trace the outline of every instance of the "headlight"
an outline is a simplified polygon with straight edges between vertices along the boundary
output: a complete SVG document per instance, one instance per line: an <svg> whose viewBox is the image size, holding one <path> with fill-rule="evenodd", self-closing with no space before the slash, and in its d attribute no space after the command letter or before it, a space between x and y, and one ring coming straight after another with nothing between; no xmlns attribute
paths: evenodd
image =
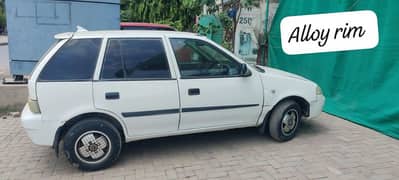
<svg viewBox="0 0 399 180"><path fill-rule="evenodd" d="M29 108L31 112L36 114L41 113L39 105L37 100L33 100L29 99L28 104Z"/></svg>
<svg viewBox="0 0 399 180"><path fill-rule="evenodd" d="M316 90L316 94L319 95L323 95L322 89L318 86L317 86Z"/></svg>

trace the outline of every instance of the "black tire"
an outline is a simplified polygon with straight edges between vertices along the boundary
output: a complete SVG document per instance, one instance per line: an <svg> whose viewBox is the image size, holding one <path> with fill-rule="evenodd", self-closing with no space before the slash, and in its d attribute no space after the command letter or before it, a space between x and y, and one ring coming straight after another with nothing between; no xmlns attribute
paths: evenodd
<svg viewBox="0 0 399 180"><path fill-rule="evenodd" d="M64 152L66 156L73 166L77 166L80 170L91 171L102 169L111 166L118 158L120 154L122 146L121 136L118 130L110 123L105 120L98 118L88 118L82 120L71 127L67 132L64 137Z"/></svg>
<svg viewBox="0 0 399 180"><path fill-rule="evenodd" d="M295 137L296 132L300 124L300 123L302 116L302 112L300 107L296 102L291 100L287 100L280 103L276 106L272 113L270 117L269 126L269 132L271 136L271 137L277 141L283 142L284 141L288 141ZM284 120L287 116L288 118Z"/></svg>

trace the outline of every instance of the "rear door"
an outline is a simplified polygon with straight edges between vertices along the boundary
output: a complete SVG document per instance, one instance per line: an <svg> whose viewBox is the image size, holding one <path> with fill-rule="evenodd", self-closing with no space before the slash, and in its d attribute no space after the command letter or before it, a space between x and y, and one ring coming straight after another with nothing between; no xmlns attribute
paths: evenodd
<svg viewBox="0 0 399 180"><path fill-rule="evenodd" d="M137 38L108 38L99 79L93 83L94 93L95 107L101 109L112 112L121 117L124 121L127 127L129 136L135 136L159 134L176 131L178 127L179 117L179 98L177 81L174 75L171 71L164 44L164 39L161 37L141 37Z"/></svg>

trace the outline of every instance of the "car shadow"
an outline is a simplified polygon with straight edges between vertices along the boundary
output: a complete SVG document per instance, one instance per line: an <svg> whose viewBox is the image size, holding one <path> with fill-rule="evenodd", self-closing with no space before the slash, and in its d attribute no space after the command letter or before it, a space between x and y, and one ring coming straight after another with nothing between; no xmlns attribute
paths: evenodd
<svg viewBox="0 0 399 180"><path fill-rule="evenodd" d="M319 118L320 119L310 120L306 120L302 121L300 128L298 130L296 139L297 138L305 137L309 136L313 136L324 133L330 130L329 129L329 128L324 125L326 124L323 124L323 121L327 121L326 120Z"/></svg>
<svg viewBox="0 0 399 180"><path fill-rule="evenodd" d="M135 154L139 152L153 153L157 153L167 151L175 153L179 153L182 149L186 149L188 147L193 149L202 148L207 148L209 149L216 148L222 144L235 144L244 141L254 141L267 140L270 138L266 138L258 133L256 128L243 128L241 129L237 129L221 131L183 135L166 137L143 140L136 141L125 144L122 155Z"/></svg>
<svg viewBox="0 0 399 180"><path fill-rule="evenodd" d="M245 128L203 133L157 138L135 141L124 144L119 160L113 166L93 173L103 173L117 169L138 169L143 167L152 166L156 164L163 167L163 163L176 165L177 164L191 164L202 159L214 159L223 156L241 156L243 152L253 152L254 156L259 151L265 151L266 148L270 151L278 150L283 147L289 147L302 144L315 136L322 135L329 130L325 124L321 123L322 119L310 120L303 121L297 133L297 136L292 141L281 143L274 140L268 134L264 135L259 133L257 128ZM60 159L53 156L44 156L51 158L40 162L48 162L41 165L52 167L52 174L64 175L69 174L86 174L91 172L81 172L68 163L64 153L60 153ZM245 155L251 156L250 153Z"/></svg>
<svg viewBox="0 0 399 180"><path fill-rule="evenodd" d="M231 152L238 148L251 148L255 146L265 148L269 147L276 148L279 143L271 138L268 134L262 135L259 133L257 128L243 128L239 129L235 129L222 131L202 133L193 134L158 138L136 141L125 144L122 150L120 159L117 164L122 165L134 161L145 162L144 158L149 158L155 161L164 158L180 158L178 157L189 155L194 156L197 154L203 155L205 153L211 153L229 151ZM329 129L317 122L318 120L308 120L301 123L300 129L298 130L296 139L303 138L308 138L322 133Z"/></svg>

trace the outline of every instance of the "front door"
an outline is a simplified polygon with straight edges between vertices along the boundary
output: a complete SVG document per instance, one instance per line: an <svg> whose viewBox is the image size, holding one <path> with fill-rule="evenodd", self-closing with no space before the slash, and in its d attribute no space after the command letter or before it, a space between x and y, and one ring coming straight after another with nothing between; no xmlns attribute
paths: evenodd
<svg viewBox="0 0 399 180"><path fill-rule="evenodd" d="M260 79L256 74L246 77L240 76L241 64L236 60L218 47L211 43L204 40L197 39L177 38L170 38L170 41L180 73L179 85L182 111L179 129L185 130L190 129L232 126L249 125L255 125L257 121L262 108L263 98L262 86Z"/></svg>
<svg viewBox="0 0 399 180"><path fill-rule="evenodd" d="M107 47L105 52L103 65L100 75L99 80L93 83L95 104L96 108L106 110L114 113L123 118L124 122L127 126L129 136L152 135L170 132L177 131L179 119L179 98L177 80L172 75L165 51L163 37L157 38L139 38L117 39L108 39Z"/></svg>

